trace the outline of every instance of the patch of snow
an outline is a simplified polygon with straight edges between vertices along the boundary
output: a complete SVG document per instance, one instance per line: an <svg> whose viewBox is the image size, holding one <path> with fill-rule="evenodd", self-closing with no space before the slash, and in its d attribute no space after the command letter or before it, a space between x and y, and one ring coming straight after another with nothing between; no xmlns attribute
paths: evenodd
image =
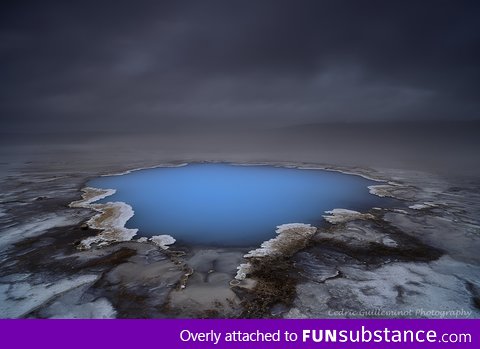
<svg viewBox="0 0 480 349"><path fill-rule="evenodd" d="M385 237L382 239L382 243L386 246L391 247L396 247L398 246L397 242L389 237Z"/></svg>
<svg viewBox="0 0 480 349"><path fill-rule="evenodd" d="M13 244L22 240L43 234L50 229L57 227L63 227L79 223L80 219L67 215L63 215L52 213L36 217L34 217L27 222L13 226L3 231L0 236L0 249L7 248Z"/></svg>
<svg viewBox="0 0 480 349"><path fill-rule="evenodd" d="M417 204L416 204L409 206L410 209L419 210L426 209L430 208L437 207L437 205L433 203L429 202L423 202L425 203Z"/></svg>
<svg viewBox="0 0 480 349"><path fill-rule="evenodd" d="M465 271L466 276L475 279L474 275L478 275L478 268L466 269L465 265L458 264L452 266L450 260L442 258L430 264L405 262L387 264L375 269L368 269L362 266L343 266L341 270L345 277L330 280L322 284L314 282L301 283L297 287L297 295L292 309L285 317L289 318L306 317L313 318L332 317L351 318L378 317L397 318L401 317L414 318L478 318L479 313L472 303L470 294L465 290L465 284L448 269L444 271L443 268L451 268L457 271Z"/></svg>
<svg viewBox="0 0 480 349"><path fill-rule="evenodd" d="M10 284L0 284L0 313L2 318L18 318L23 317L57 296L67 291L83 285L95 282L99 277L95 275L84 275L73 278L68 278L59 280L54 283L32 284L24 281Z"/></svg>
<svg viewBox="0 0 480 349"><path fill-rule="evenodd" d="M276 233L278 234L276 238L273 238L262 243L260 248L251 251L247 253L244 257L248 258L251 257L261 257L283 253L283 247L287 247L290 243L297 239L304 239L311 236L316 232L317 228L313 227L309 224L297 223L290 223L277 226Z"/></svg>
<svg viewBox="0 0 480 349"><path fill-rule="evenodd" d="M0 283L9 283L21 281L28 279L31 275L32 274L26 273L19 273L15 274L10 274L0 277Z"/></svg>
<svg viewBox="0 0 480 349"><path fill-rule="evenodd" d="M125 227L126 222L135 214L131 206L123 202L110 202L103 204L94 204L94 202L114 194L115 189L100 189L88 187L83 189L84 193L81 200L72 202L69 207L89 208L99 212L99 213L87 221L87 225L94 229L102 230L102 232L95 236L89 237L80 242L79 249L87 249L91 248L92 244L97 244L100 246L104 246L113 242L124 241L130 241L137 233L139 229L130 229Z"/></svg>
<svg viewBox="0 0 480 349"><path fill-rule="evenodd" d="M344 223L350 221L360 219L370 219L375 218L370 214L366 213L361 213L356 211L344 209L337 208L329 211L324 212L330 215L323 215L323 218L328 222L332 224Z"/></svg>
<svg viewBox="0 0 480 349"><path fill-rule="evenodd" d="M241 263L237 268L237 273L235 277L236 280L244 280L251 271L252 269L252 265L249 263Z"/></svg>
<svg viewBox="0 0 480 349"><path fill-rule="evenodd" d="M94 202L98 201L112 195L116 193L116 189L103 189L88 187L82 189L83 192L81 200L75 201L69 204L70 207L81 208L90 208L90 204Z"/></svg>
<svg viewBox="0 0 480 349"><path fill-rule="evenodd" d="M107 245L113 242L126 241L130 241L137 233L139 229L130 229L125 227L126 222L135 214L131 206L122 202L110 202L105 204L93 204L89 206L100 213L91 218L87 223L90 228L102 230L102 232L95 236L87 238L81 241L79 248L84 249L90 249L92 244L98 244Z"/></svg>
<svg viewBox="0 0 480 349"><path fill-rule="evenodd" d="M299 223L290 223L277 226L276 233L278 234L277 237L271 239L263 242L260 247L247 253L243 258L260 258L268 256L290 255L298 250L299 246L303 246L308 240L312 236L316 233L317 229L309 224ZM237 280L243 280L251 270L251 265L249 263L239 265L236 277Z"/></svg>
<svg viewBox="0 0 480 349"><path fill-rule="evenodd" d="M167 245L170 245L176 242L176 239L169 235L156 235L158 236L153 236L148 240L152 242L156 245L163 249L167 249L170 247Z"/></svg>
<svg viewBox="0 0 480 349"><path fill-rule="evenodd" d="M381 197L394 197L394 195L389 191L395 187L389 184L387 185L374 185L368 186L369 192L374 195Z"/></svg>
<svg viewBox="0 0 480 349"><path fill-rule="evenodd" d="M56 301L48 307L48 312L50 313L49 318L58 319L108 319L115 318L117 313L110 302L104 298L100 298L91 302L80 304L66 304L60 301Z"/></svg>
<svg viewBox="0 0 480 349"><path fill-rule="evenodd" d="M188 165L188 163L172 164L170 164L166 163L168 164L163 164L151 166L143 167L132 169L117 173L107 174L101 175L101 177L121 176L123 175L130 174L130 173L142 170L152 169L159 168L170 168L183 167Z"/></svg>

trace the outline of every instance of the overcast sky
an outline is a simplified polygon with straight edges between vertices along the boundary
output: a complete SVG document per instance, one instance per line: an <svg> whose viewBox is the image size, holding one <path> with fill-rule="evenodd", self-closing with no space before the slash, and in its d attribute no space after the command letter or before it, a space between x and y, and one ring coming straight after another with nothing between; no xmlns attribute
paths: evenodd
<svg viewBox="0 0 480 349"><path fill-rule="evenodd" d="M38 1L4 0L0 6L0 128L5 132L81 131L97 128L122 132L163 129L177 125L195 125L208 127L216 124L245 122L263 127L339 121L448 120L480 120L480 1L337 1L226 1Z"/></svg>

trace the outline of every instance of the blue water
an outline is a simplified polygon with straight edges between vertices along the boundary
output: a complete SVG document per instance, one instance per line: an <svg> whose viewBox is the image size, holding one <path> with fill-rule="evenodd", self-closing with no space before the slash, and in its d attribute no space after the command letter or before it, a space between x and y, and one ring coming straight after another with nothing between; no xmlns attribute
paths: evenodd
<svg viewBox="0 0 480 349"><path fill-rule="evenodd" d="M140 170L119 176L101 177L88 182L89 186L106 189L111 188L117 190L115 194L99 202L124 201L133 207L135 214L127 223L127 228L138 228L140 237L164 234L172 235L179 243L233 246L253 246L275 236L275 227L280 224L299 222L316 225L321 224L324 211L336 208L363 210L372 207L381 199L369 194L367 186L374 183L358 176L320 170L305 170L282 168L267 166L239 166L224 164L191 164L181 167Z"/></svg>

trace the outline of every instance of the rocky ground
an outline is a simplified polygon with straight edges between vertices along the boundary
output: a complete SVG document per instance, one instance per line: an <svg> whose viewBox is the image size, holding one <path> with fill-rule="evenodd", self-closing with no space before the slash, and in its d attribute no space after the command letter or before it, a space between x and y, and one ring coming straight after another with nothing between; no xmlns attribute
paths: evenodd
<svg viewBox="0 0 480 349"><path fill-rule="evenodd" d="M1 172L0 217L0 316L4 318L70 318L279 317L297 318L352 317L480 317L480 181L473 177L440 177L424 172L379 169L341 168L337 169L386 181L383 185L371 188L372 194L398 198L397 204L387 208L373 208L368 212L357 213L338 210L326 215L325 225L299 235L297 230L284 230L270 246L276 247L258 254L258 246L231 249L227 248L175 246L165 249L150 241L121 241L82 249L82 241L102 233L84 224L97 213L87 208L69 207L70 203L80 199L80 190L88 179L100 175L153 164L143 163L117 164L113 162L87 167L66 163L51 162L47 164L29 163L3 164ZM237 275L239 265L248 265L241 277ZM327 167L313 164L283 164L308 167ZM288 239L294 231L296 238Z"/></svg>

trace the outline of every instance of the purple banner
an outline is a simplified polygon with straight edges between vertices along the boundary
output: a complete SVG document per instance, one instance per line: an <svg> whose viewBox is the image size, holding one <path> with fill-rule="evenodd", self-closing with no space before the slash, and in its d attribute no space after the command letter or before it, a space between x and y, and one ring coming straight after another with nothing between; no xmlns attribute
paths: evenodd
<svg viewBox="0 0 480 349"><path fill-rule="evenodd" d="M250 320L184 320L1 320L2 348L33 348L37 347L60 348L142 348L146 347L171 348L326 348L479 348L478 331L480 320Z"/></svg>

